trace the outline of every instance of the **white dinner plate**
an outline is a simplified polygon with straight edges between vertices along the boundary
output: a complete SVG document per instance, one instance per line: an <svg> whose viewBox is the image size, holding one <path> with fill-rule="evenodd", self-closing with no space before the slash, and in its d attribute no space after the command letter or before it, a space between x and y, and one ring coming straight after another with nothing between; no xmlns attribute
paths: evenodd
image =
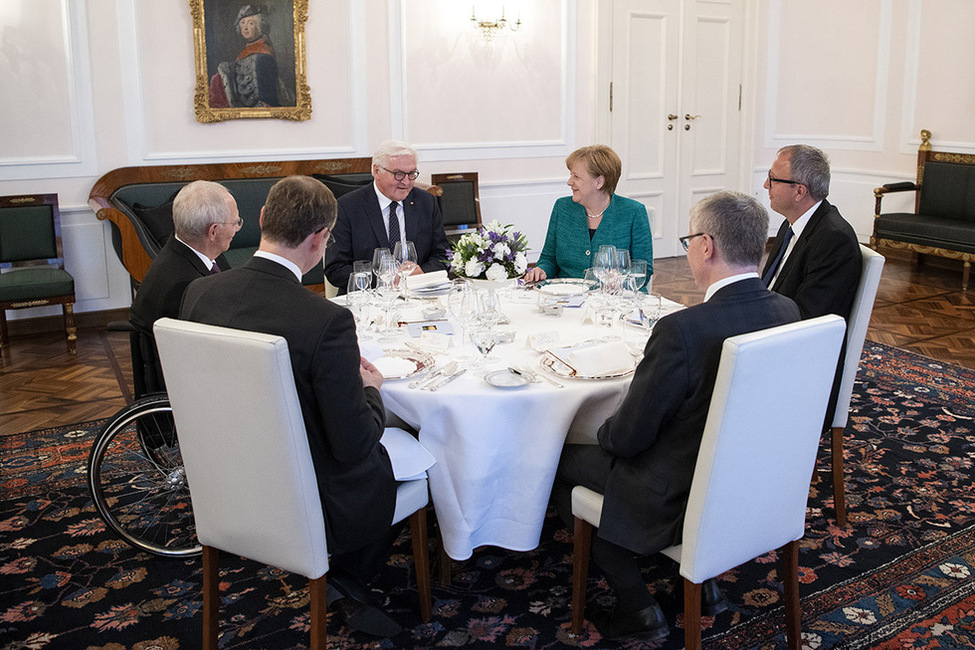
<svg viewBox="0 0 975 650"><path fill-rule="evenodd" d="M485 377L485 381L491 385L498 388L507 389L521 388L529 384L530 380L526 376L517 374L505 369L488 373Z"/></svg>
<svg viewBox="0 0 975 650"><path fill-rule="evenodd" d="M380 371L386 380L396 380L409 378L435 366L434 357L414 351L404 350L389 350L372 362Z"/></svg>
<svg viewBox="0 0 975 650"><path fill-rule="evenodd" d="M538 287L538 291L544 294L559 297L565 297L579 295L587 293L592 288L592 284L582 279L570 278L560 279L546 280L541 282Z"/></svg>

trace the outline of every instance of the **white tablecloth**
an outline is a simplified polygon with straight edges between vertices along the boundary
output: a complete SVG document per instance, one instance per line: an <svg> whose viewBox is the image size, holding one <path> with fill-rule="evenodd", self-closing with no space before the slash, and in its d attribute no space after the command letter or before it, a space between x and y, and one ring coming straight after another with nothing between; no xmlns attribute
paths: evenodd
<svg viewBox="0 0 975 650"><path fill-rule="evenodd" d="M571 442L595 442L595 430L616 410L628 387L630 377L599 380L558 379L563 389L543 381L515 389L494 388L472 370L435 392L408 388L410 380L385 381L381 391L388 410L419 431L419 440L438 461L429 471L430 488L447 554L457 560L468 559L475 548L486 544L524 552L537 546L561 450L568 437ZM496 346L489 371L514 363L527 364L537 371L540 355L527 346L528 334L557 331L559 344L566 345L620 332L582 323L585 308L565 308L561 316L543 315L537 311L533 292L514 291L502 309L512 322L498 328L515 332L514 342ZM448 353L436 355L439 366L447 362L456 349L452 346ZM452 343L458 343L462 332L456 323Z"/></svg>

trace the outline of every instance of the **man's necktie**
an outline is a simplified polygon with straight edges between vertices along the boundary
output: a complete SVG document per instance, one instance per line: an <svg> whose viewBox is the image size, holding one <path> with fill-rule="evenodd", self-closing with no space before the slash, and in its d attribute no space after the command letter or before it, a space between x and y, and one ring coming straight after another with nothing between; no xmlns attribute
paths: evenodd
<svg viewBox="0 0 975 650"><path fill-rule="evenodd" d="M210 274L213 275L221 272L221 270L215 261L213 261L210 270Z"/></svg>
<svg viewBox="0 0 975 650"><path fill-rule="evenodd" d="M770 287L773 279L791 240L793 235L793 231L790 225L785 233L780 247L773 262L769 267L762 279L766 286Z"/></svg>
<svg viewBox="0 0 975 650"><path fill-rule="evenodd" d="M388 235L390 248L394 247L396 243L400 241L400 231L397 213L398 202L394 201L389 205L388 220L389 218Z"/></svg>

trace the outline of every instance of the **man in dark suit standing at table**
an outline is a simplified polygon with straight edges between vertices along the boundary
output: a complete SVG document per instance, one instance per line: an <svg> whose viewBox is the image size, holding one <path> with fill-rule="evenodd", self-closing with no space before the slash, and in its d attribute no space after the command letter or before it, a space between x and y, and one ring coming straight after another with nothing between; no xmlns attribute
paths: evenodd
<svg viewBox="0 0 975 650"><path fill-rule="evenodd" d="M778 232L762 274L763 281L774 291L792 298L799 307L804 319L833 313L848 320L861 271L862 259L856 234L852 227L826 199L829 192L830 176L829 162L823 151L808 145L792 145L780 149L763 187L768 190L771 208L786 218Z"/></svg>
<svg viewBox="0 0 975 650"><path fill-rule="evenodd" d="M655 326L621 407L597 430L598 445L565 445L553 490L553 502L571 530L571 489L579 484L604 494L601 523L592 545L592 561L602 569L618 600L612 610L587 611L587 616L605 639L615 639L635 636L656 640L669 634L666 619L643 580L634 556L651 554L680 542L687 499L716 377L723 343L726 338L799 320L799 310L792 300L768 291L756 272L764 251L768 226L768 214L758 202L743 193L724 191L705 198L691 209L690 233L681 239L697 286L706 288L705 303L664 316ZM715 581L708 581L702 589L702 612L712 615L727 607Z"/></svg>
<svg viewBox="0 0 975 650"><path fill-rule="evenodd" d="M444 229L443 217L434 197L427 192L415 189L414 183L418 175L416 150L406 143L388 139L382 143L374 154L372 162L373 183L341 196L338 201L339 207L338 216L333 233L333 241L326 254L324 270L328 281L343 295L346 291L354 260L372 260L375 248L388 248L392 251L397 241L413 241L416 250L418 266L414 274L447 269L446 252L449 245Z"/></svg>
<svg viewBox="0 0 975 650"><path fill-rule="evenodd" d="M253 258L237 269L198 280L187 289L180 317L202 323L283 336L287 341L297 390L323 505L330 562L329 585L344 594L335 609L352 628L381 636L395 635L401 628L373 604L365 584L374 576L388 552L397 488L388 454L380 442L385 426L385 410L379 391L383 378L378 369L360 356L352 313L302 287L302 275L321 262L336 216L336 200L329 189L311 177L289 176L274 184L261 211L261 242Z"/></svg>
<svg viewBox="0 0 975 650"><path fill-rule="evenodd" d="M172 202L174 232L154 259L138 290L131 309L130 322L136 328L137 340L133 340L133 359L142 358L140 365L146 369L143 376L136 370L136 397L152 392L165 390L152 332L152 324L161 317L177 318L186 287L194 280L230 268L223 255L242 224L235 199L225 187L217 183L206 181L194 181L183 187Z"/></svg>

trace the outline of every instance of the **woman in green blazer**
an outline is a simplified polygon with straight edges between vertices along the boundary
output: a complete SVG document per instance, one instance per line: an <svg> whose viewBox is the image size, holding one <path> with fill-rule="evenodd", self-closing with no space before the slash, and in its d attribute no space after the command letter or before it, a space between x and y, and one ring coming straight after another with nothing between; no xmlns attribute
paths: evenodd
<svg viewBox="0 0 975 650"><path fill-rule="evenodd" d="M592 266L593 255L603 244L630 251L631 259L646 259L648 279L652 273L652 240L646 208L642 203L614 194L621 173L622 165L620 158L609 146L595 145L577 149L566 158L566 165L570 173L567 183L572 190L572 196L558 199L553 208L544 245L536 266L526 273L525 280L530 282L551 278L583 278L586 270Z"/></svg>

